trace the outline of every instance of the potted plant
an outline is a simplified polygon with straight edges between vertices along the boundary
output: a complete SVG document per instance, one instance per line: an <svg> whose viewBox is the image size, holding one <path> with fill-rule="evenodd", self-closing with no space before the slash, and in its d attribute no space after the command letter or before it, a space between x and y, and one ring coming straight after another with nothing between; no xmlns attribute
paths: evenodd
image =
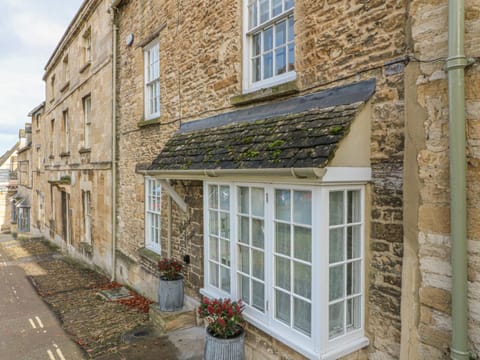
<svg viewBox="0 0 480 360"><path fill-rule="evenodd" d="M245 335L243 327L244 323L244 319L242 314L243 308L241 300L232 302L230 299L210 299L204 297L198 309L198 315L202 318L206 319L207 323L204 356L205 360L244 360L244 341Z"/></svg>
<svg viewBox="0 0 480 360"><path fill-rule="evenodd" d="M158 297L159 309L162 311L177 311L182 309L184 298L184 287L183 276L180 274L183 268L183 264L173 258L164 258L158 261L158 268L161 274L160 276L158 292Z"/></svg>

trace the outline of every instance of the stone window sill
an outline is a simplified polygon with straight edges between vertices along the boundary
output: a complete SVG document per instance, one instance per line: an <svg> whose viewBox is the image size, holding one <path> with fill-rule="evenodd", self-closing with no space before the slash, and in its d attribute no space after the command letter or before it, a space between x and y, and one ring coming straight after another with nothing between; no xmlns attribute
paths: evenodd
<svg viewBox="0 0 480 360"><path fill-rule="evenodd" d="M235 106L245 105L257 102L269 100L285 96L294 94L299 92L296 82L295 80L267 88L261 89L250 93L239 95L234 96L230 98L230 103Z"/></svg>
<svg viewBox="0 0 480 360"><path fill-rule="evenodd" d="M91 61L86 62L81 68L80 67L79 73L83 73L86 70L91 66Z"/></svg>
<svg viewBox="0 0 480 360"><path fill-rule="evenodd" d="M138 250L138 254L143 258L155 264L155 266L162 257L158 254L153 251L144 247L139 249Z"/></svg>
<svg viewBox="0 0 480 360"><path fill-rule="evenodd" d="M159 124L161 123L160 118L161 117L156 117L158 118L155 118L147 120L142 120L137 123L137 126L140 128L152 125Z"/></svg>
<svg viewBox="0 0 480 360"><path fill-rule="evenodd" d="M91 148L81 148L79 151L80 154L91 153Z"/></svg>
<svg viewBox="0 0 480 360"><path fill-rule="evenodd" d="M70 83L68 80L60 89L60 93L61 91L62 93L69 87Z"/></svg>

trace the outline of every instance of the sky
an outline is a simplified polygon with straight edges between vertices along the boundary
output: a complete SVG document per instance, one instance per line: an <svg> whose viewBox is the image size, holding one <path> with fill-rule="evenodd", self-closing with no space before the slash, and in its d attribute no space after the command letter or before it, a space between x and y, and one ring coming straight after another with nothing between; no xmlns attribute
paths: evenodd
<svg viewBox="0 0 480 360"><path fill-rule="evenodd" d="M0 156L18 141L18 130L24 127L25 122L31 122L27 114L44 100L45 88L43 80L44 69L47 62L70 22L84 0L0 0Z"/></svg>

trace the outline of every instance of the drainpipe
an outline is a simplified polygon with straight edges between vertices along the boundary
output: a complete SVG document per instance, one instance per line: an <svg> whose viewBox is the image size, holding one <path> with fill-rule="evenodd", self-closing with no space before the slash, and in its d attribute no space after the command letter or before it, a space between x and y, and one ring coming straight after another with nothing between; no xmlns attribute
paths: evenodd
<svg viewBox="0 0 480 360"><path fill-rule="evenodd" d="M116 154L116 148L117 144L116 139L116 81L117 69L116 65L117 49L117 34L116 15L117 7L121 0L112 0L111 8L112 32L112 87L111 91L112 97L112 190L112 217L111 221L112 225L112 236L111 240L112 244L112 260L111 281L116 281L116 252L117 234L116 230L117 224L116 219L117 193L116 195L117 181L116 173L117 169Z"/></svg>
<svg viewBox="0 0 480 360"><path fill-rule="evenodd" d="M465 99L464 90L464 70L467 65L467 60L464 53L464 0L448 0L448 58L446 62L446 68L448 72L449 124L450 172L450 196L451 200L450 213L452 249L451 259L452 265L452 333L451 358L455 360L468 360L470 355L468 350L467 283L467 241L466 237L467 225L466 182Z"/></svg>

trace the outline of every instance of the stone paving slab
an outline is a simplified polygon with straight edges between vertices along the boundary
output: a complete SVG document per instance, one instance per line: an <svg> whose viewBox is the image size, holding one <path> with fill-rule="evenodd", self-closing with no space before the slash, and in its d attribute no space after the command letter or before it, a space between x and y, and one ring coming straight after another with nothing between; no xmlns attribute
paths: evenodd
<svg viewBox="0 0 480 360"><path fill-rule="evenodd" d="M161 336L157 332L133 342L125 342L124 335L140 327L152 326L147 314L135 308L113 301L108 301L97 294L100 290L113 287L108 278L60 254L58 249L41 240L13 240L1 234L0 245L4 250L8 249L8 259L2 259L12 262L17 262L24 270L39 294L59 319L63 328L82 349L86 358L104 360L148 360L152 359L173 360L199 360L203 358L203 345L204 329L196 327ZM135 298L141 298L137 294Z"/></svg>

